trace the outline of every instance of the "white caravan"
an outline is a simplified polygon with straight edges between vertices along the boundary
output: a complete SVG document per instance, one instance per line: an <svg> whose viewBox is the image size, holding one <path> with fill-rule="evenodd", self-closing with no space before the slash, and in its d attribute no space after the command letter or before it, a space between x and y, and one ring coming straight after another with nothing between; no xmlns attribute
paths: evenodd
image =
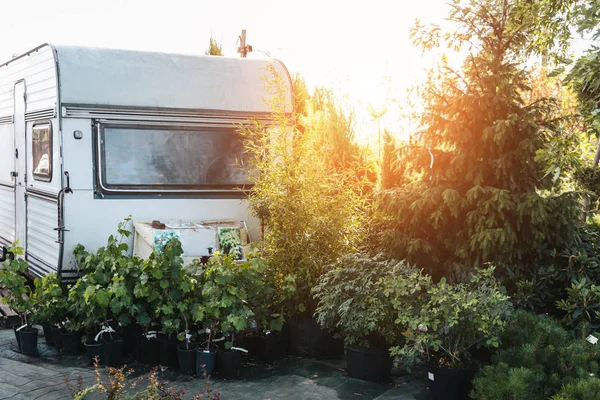
<svg viewBox="0 0 600 400"><path fill-rule="evenodd" d="M65 278L73 272L72 250L79 242L92 251L104 245L108 236L114 233L119 222L129 215L140 221L194 221L228 219L240 221L249 219L243 187L247 177L234 163L243 150L235 130L240 124L251 119L268 119L270 112L264 78L268 75L267 64L271 62L286 86L286 112L292 111L291 79L284 65L274 60L182 55L76 47L64 47L45 44L0 66L0 246L6 253L6 247L17 240L24 249L31 276L41 276L56 270Z"/></svg>

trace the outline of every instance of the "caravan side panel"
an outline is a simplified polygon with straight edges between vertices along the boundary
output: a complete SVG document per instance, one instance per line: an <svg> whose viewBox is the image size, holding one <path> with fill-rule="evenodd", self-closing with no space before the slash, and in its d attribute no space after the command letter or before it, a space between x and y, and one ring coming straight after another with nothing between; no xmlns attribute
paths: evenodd
<svg viewBox="0 0 600 400"><path fill-rule="evenodd" d="M0 246L12 243L15 239L15 203L14 184L11 177L10 172L14 170L14 131L12 123L0 124Z"/></svg>
<svg viewBox="0 0 600 400"><path fill-rule="evenodd" d="M60 126L58 122L58 93L57 70L54 51L50 45L43 45L0 66L0 245L8 245L22 234L26 235L25 253L30 265L30 272L37 276L56 269L60 252L57 240L58 194L62 186L62 171L60 159ZM53 172L51 177L41 177L39 171L35 173L32 128L41 124L51 124L53 128L51 144L51 167ZM19 170L17 168L15 154L16 139L23 141L23 137L15 138L15 121L25 128L19 133L25 135L24 148L19 149L19 162L25 157L26 165ZM24 99L19 101L24 101L24 106L19 115L15 115L15 84L24 89ZM15 222L16 210L20 208L25 215L26 223L20 229ZM24 195L16 196L13 170L18 174L17 180L25 187ZM43 165L43 144L36 147L38 165Z"/></svg>
<svg viewBox="0 0 600 400"><path fill-rule="evenodd" d="M60 249L58 241L58 232L54 229L57 227L58 211L58 198L52 196L29 193L27 204L27 257L31 272L37 276L42 276L56 270L58 263Z"/></svg>
<svg viewBox="0 0 600 400"><path fill-rule="evenodd" d="M15 241L15 204L14 202L15 198L13 189L2 185L0 185L0 246L7 245Z"/></svg>
<svg viewBox="0 0 600 400"><path fill-rule="evenodd" d="M0 67L0 118L13 114L13 91L15 82L22 80L26 80L27 103L27 113L30 114L35 111L46 110L56 110L57 90L56 68L55 64L53 51L50 46L45 45L7 64Z"/></svg>

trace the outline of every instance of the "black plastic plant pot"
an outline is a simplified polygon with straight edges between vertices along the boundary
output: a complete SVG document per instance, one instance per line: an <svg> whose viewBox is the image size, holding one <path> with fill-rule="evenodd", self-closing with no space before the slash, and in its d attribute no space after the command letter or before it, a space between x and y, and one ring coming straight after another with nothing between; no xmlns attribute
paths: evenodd
<svg viewBox="0 0 600 400"><path fill-rule="evenodd" d="M241 353L238 351L225 351L219 350L216 359L216 367L218 375L223 379L234 379L239 376L239 372L241 361Z"/></svg>
<svg viewBox="0 0 600 400"><path fill-rule="evenodd" d="M85 345L90 365L94 365L96 358L97 358L98 365L105 365L105 357L104 353L105 353L104 342L87 341Z"/></svg>
<svg viewBox="0 0 600 400"><path fill-rule="evenodd" d="M476 371L475 369L455 369L443 368L427 365L430 400L468 400L472 385L472 381Z"/></svg>
<svg viewBox="0 0 600 400"><path fill-rule="evenodd" d="M19 324L13 326L13 329L17 344L18 351L21 352L21 344L20 340L21 340L19 331L16 331L23 325Z"/></svg>
<svg viewBox="0 0 600 400"><path fill-rule="evenodd" d="M115 335L111 340L104 343L104 355L105 365L109 367L118 367L122 366L123 350L124 341L119 337Z"/></svg>
<svg viewBox="0 0 600 400"><path fill-rule="evenodd" d="M50 327L52 339L54 346L58 351L61 351L63 346L62 338L61 334L63 331L62 329L56 326L52 326Z"/></svg>
<svg viewBox="0 0 600 400"><path fill-rule="evenodd" d="M155 365L159 363L159 343L156 338L152 338L148 339L145 335L142 335L139 344L139 357L138 361L145 364L151 365Z"/></svg>
<svg viewBox="0 0 600 400"><path fill-rule="evenodd" d="M37 354L38 334L38 329L33 327L28 326L17 332L20 337L20 345L21 353L25 355L33 355Z"/></svg>
<svg viewBox="0 0 600 400"><path fill-rule="evenodd" d="M177 346L177 353L178 357L179 371L184 374L192 375L192 376L196 374L196 355L197 345L191 344L186 348L185 342Z"/></svg>
<svg viewBox="0 0 600 400"><path fill-rule="evenodd" d="M123 342L123 355L133 354L133 350L134 346L133 341L133 325L129 323L129 325L121 327L117 330L117 334L122 338Z"/></svg>
<svg viewBox="0 0 600 400"><path fill-rule="evenodd" d="M217 356L217 350L207 350L203 348L198 348L196 351L196 377L204 377L205 373L209 377L211 376L214 370Z"/></svg>
<svg viewBox="0 0 600 400"><path fill-rule="evenodd" d="M288 324L290 331L290 354L306 358L327 359L338 359L342 357L344 352L344 346L341 340L333 338L332 334L322 329L313 317L306 316L299 316L290 320Z"/></svg>
<svg viewBox="0 0 600 400"><path fill-rule="evenodd" d="M288 345L287 336L282 332L274 332L267 335L263 335L249 336L245 337L245 347L249 352L251 354L263 362L268 363L272 363L283 358L285 354Z"/></svg>
<svg viewBox="0 0 600 400"><path fill-rule="evenodd" d="M49 322L45 322L42 324L44 339L46 345L53 346L54 344L53 336L52 335L51 326Z"/></svg>
<svg viewBox="0 0 600 400"><path fill-rule="evenodd" d="M60 334L62 339L63 350L66 355L78 355L83 353L83 348L81 340L82 332L63 332Z"/></svg>
<svg viewBox="0 0 600 400"><path fill-rule="evenodd" d="M179 368L178 347L179 342L176 338L163 335L158 335L159 349L159 360L161 365L175 369Z"/></svg>
<svg viewBox="0 0 600 400"><path fill-rule="evenodd" d="M347 346L346 351L347 373L351 377L369 381L381 382L388 381L392 367L392 361L387 348L372 348Z"/></svg>

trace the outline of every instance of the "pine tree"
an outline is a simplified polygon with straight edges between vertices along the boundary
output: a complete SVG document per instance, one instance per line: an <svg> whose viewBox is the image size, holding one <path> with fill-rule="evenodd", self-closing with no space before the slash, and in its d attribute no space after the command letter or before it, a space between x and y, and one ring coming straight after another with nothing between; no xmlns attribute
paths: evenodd
<svg viewBox="0 0 600 400"><path fill-rule="evenodd" d="M426 48L436 47L443 38L453 46L471 46L461 71L453 70L446 62L432 73L424 91L425 112L414 144L401 148L398 165L406 181L379 194L379 208L386 217L380 242L392 257L406 259L439 274L448 274L448 269L455 266L472 267L491 261L521 267L532 266L556 247L564 246L576 233L577 203L572 193L553 193L552 180L543 175L544 166L535 160L536 153L544 144L545 138L559 127L549 116L557 105L550 99L542 99L528 104L525 99L527 76L524 65L529 49L528 45L535 28L524 23L516 0L475 0L468 2L455 2L449 19L459 26L454 34L442 37L439 29L426 30L418 25L413 32L416 42Z"/></svg>

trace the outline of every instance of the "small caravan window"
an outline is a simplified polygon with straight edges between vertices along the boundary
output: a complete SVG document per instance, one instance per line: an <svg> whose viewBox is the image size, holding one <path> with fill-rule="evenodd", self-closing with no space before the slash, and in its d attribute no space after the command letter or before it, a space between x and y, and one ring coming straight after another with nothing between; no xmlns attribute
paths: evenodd
<svg viewBox="0 0 600 400"><path fill-rule="evenodd" d="M103 125L100 132L102 184L105 188L137 190L150 189L155 191L185 189L207 191L218 191L239 189L248 184L247 174L239 165L244 156L244 152L241 139L234 129L216 128L173 128L142 126L127 126Z"/></svg>
<svg viewBox="0 0 600 400"><path fill-rule="evenodd" d="M32 130L32 149L33 171L33 176L35 180L51 182L52 176L52 129L51 122L47 122L39 123L35 123Z"/></svg>

